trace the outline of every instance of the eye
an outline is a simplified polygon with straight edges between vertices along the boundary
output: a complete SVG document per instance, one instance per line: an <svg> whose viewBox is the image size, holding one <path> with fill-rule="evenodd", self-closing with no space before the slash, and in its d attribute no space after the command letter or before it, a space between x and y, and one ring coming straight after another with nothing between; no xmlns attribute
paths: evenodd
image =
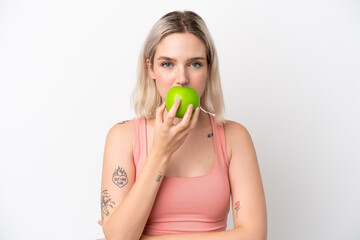
<svg viewBox="0 0 360 240"><path fill-rule="evenodd" d="M166 68L168 68L172 67L172 63L170 62L164 62L160 65Z"/></svg>
<svg viewBox="0 0 360 240"><path fill-rule="evenodd" d="M189 65L196 68L198 68L202 66L202 64L198 62L194 62Z"/></svg>

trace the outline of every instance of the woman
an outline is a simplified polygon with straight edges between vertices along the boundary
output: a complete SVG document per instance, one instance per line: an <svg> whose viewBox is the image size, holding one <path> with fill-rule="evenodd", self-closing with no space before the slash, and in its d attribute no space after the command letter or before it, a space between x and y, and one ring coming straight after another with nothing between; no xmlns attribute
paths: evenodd
<svg viewBox="0 0 360 240"><path fill-rule="evenodd" d="M118 239L199 239L227 239L266 239L267 231L266 206L260 173L255 152L251 138L248 132L242 125L232 121L225 121L223 117L224 106L215 48L205 24L198 15L190 11L168 13L155 24L145 42L139 65L139 75L133 98L136 112L140 117L114 125L107 134L103 164L101 197L102 213L102 227L107 240ZM202 110L197 107L193 114L191 104L182 120L174 116L181 102L177 100L168 113L165 109L165 97L168 90L174 86L192 87L199 94ZM226 231L227 217L229 210L230 197L232 201L234 229Z"/></svg>

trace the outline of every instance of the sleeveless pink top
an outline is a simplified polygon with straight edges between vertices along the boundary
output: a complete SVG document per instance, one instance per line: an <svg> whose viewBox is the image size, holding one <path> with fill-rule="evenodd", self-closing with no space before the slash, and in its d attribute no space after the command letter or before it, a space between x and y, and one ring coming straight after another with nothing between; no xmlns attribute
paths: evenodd
<svg viewBox="0 0 360 240"><path fill-rule="evenodd" d="M218 231L222 231L226 230L227 224L227 216L229 211L230 193L228 170L229 165L226 152L225 135L223 125L217 125L213 116L209 115L213 131L213 138L216 157L211 171L204 175L196 177L164 177L146 225L143 234L148 235L160 235L165 234L188 233ZM136 170L136 176L138 176L147 157L147 147L146 122L144 117L133 119L134 126L133 149L134 162Z"/></svg>

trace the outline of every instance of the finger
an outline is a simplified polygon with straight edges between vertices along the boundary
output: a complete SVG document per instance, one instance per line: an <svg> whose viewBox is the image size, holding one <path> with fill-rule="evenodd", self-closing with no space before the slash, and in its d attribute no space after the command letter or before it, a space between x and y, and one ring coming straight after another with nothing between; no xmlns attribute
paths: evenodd
<svg viewBox="0 0 360 240"><path fill-rule="evenodd" d="M163 114L165 107L165 102L163 102L162 105L157 108L156 113L156 124L162 124L163 120Z"/></svg>
<svg viewBox="0 0 360 240"><path fill-rule="evenodd" d="M201 108L197 107L192 117L190 124L190 129L194 129L198 120L200 113L200 109Z"/></svg>
<svg viewBox="0 0 360 240"><path fill-rule="evenodd" d="M186 112L181 122L177 125L180 131L184 130L185 129L189 126L190 121L193 109L193 105L191 103L188 107Z"/></svg>
<svg viewBox="0 0 360 240"><path fill-rule="evenodd" d="M177 98L170 110L168 114L166 119L164 121L167 125L172 126L173 124L174 119L177 111L180 105L181 101L180 97L178 100Z"/></svg>

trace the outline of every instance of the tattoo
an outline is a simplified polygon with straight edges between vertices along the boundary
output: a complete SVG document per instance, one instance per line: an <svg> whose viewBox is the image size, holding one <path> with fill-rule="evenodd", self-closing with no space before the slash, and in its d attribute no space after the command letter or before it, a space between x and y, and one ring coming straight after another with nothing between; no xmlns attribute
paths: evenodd
<svg viewBox="0 0 360 240"><path fill-rule="evenodd" d="M236 219L238 216L238 211L240 208L240 201L237 201L235 204L236 215Z"/></svg>
<svg viewBox="0 0 360 240"><path fill-rule="evenodd" d="M213 135L213 133L209 133L208 136L208 138L211 138Z"/></svg>
<svg viewBox="0 0 360 240"><path fill-rule="evenodd" d="M124 120L126 121L122 121L116 124L123 124L129 121L130 120Z"/></svg>
<svg viewBox="0 0 360 240"><path fill-rule="evenodd" d="M128 178L126 173L124 169L119 167L114 171L112 178L112 180L115 184L116 185L121 188L125 186L128 182Z"/></svg>
<svg viewBox="0 0 360 240"><path fill-rule="evenodd" d="M110 212L109 213L109 208L114 208L115 202L112 201L111 197L112 196L108 194L107 190L104 190L102 191L101 202L102 220L104 219L104 215L109 216Z"/></svg>
<svg viewBox="0 0 360 240"><path fill-rule="evenodd" d="M162 177L162 172L159 172L159 174L156 180L156 182L160 182L160 181Z"/></svg>

